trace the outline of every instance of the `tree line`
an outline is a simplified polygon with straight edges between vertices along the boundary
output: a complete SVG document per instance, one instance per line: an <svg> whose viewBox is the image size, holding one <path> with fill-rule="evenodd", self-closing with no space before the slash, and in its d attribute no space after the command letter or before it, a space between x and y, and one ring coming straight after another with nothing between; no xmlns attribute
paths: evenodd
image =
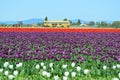
<svg viewBox="0 0 120 80"><path fill-rule="evenodd" d="M98 22L90 21L88 23L84 23L88 26L99 28L99 27L102 28L120 28L120 21L113 21L112 23L108 23L105 21ZM76 23L75 21L74 23L70 20L69 20L71 24L71 25L76 26L74 25L78 26L82 24L80 19L78 19ZM18 21L18 23L17 24L21 26L26 26L27 27L28 26L29 27L33 25L34 24L23 24L23 22L22 21ZM44 24L39 22L36 24L34 25L38 26L42 26ZM47 15L44 19L46 22L48 19ZM68 21L68 19L66 18L63 19L64 21ZM0 25L5 26L7 24L2 24ZM10 26L11 26L11 25L10 24Z"/></svg>
<svg viewBox="0 0 120 80"><path fill-rule="evenodd" d="M103 27L108 28L106 27L111 28L120 28L120 21L113 21L112 23L108 23L104 21L98 22L91 21L87 24L90 26L96 27L100 27L103 28L101 27L105 28Z"/></svg>

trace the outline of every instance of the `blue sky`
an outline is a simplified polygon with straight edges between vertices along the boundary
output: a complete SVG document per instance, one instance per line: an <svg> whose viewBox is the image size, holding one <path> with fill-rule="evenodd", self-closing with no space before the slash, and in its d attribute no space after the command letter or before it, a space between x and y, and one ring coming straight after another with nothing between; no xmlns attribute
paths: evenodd
<svg viewBox="0 0 120 80"><path fill-rule="evenodd" d="M65 19L63 18L74 19L91 20L95 20L93 21L100 20L120 20L120 0L0 0L0 21L17 21L29 19L34 18L45 18L43 17L48 16L48 19L54 20L59 19Z"/></svg>

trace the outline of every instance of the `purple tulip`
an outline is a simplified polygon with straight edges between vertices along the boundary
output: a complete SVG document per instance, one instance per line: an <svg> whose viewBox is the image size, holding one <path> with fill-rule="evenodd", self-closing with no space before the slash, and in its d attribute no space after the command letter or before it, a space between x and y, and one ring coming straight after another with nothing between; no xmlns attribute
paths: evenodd
<svg viewBox="0 0 120 80"><path fill-rule="evenodd" d="M95 60L99 59L98 56L100 57L100 61L102 62L107 60L112 61L112 60L116 61L120 61L120 56L119 58L120 50L120 33L91 33L93 32L89 33L75 32L77 33L71 32L67 33L57 32L47 32L49 33L43 32L32 32L34 33L26 32L22 33L16 32L0 32L0 57L5 58L19 58L27 60L32 59L39 59L43 60L50 59L54 59L58 61L59 61L63 58L67 60L75 60L79 62L81 62L89 60L88 57L92 56L92 59Z"/></svg>

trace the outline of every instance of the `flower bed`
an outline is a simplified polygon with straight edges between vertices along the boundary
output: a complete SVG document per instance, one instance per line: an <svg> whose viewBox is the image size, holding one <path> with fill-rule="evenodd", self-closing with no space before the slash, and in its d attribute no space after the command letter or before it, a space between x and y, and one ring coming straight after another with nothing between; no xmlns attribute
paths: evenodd
<svg viewBox="0 0 120 80"><path fill-rule="evenodd" d="M0 75L1 75L0 79L4 79L5 80L9 79L22 80L26 79L39 80L91 80L109 80L116 79L120 78L120 63L119 65L120 59L120 33L97 32L89 32L91 33L85 32L34 32L0 32L0 64L1 62L0 69Z"/></svg>

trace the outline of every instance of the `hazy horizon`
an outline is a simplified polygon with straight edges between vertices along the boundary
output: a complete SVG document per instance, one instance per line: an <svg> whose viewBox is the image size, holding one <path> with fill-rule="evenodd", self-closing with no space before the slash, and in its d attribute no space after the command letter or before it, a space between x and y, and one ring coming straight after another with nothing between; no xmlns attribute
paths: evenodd
<svg viewBox="0 0 120 80"><path fill-rule="evenodd" d="M58 0L60 1L52 0L51 1L45 0L1 0L0 3L1 3L0 8L1 11L0 16L0 21L20 21L29 19L38 18L45 18L46 15L50 20L62 19L66 18L71 19L79 19L93 21L91 20L95 21L104 20L102 21L108 20L113 21L120 20L120 12L119 10L120 0L88 0L90 1L86 0Z"/></svg>

